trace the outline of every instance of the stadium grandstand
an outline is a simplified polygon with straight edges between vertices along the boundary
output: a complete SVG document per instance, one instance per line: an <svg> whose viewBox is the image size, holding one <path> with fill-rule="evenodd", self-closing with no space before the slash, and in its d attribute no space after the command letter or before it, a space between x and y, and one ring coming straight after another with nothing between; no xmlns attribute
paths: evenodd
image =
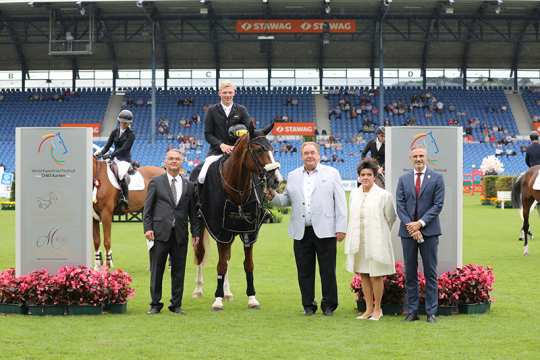
<svg viewBox="0 0 540 360"><path fill-rule="evenodd" d="M208 148L203 132L206 107L218 101L216 89L221 80L231 80L238 86L235 102L245 105L259 128L273 122L315 122L318 142L322 145L322 161L339 169L344 179L354 179L361 152L378 126L417 125L460 126L464 128L464 173L471 173L487 155L497 155L505 165L505 174L517 174L526 169L523 152L529 133L540 125L540 3L536 1L328 0L321 1L249 0L130 1L1 1L0 10L0 161L9 172L15 169L15 128L23 126L67 126L77 124L95 127L95 144L103 144L116 122L116 114L125 107L135 113L134 130L138 139L133 148L134 158L144 164L160 165L166 147L181 147L187 155L184 169L188 172L205 157ZM299 137L275 136L273 141L276 157L282 164L284 174L300 165L299 147L303 139Z"/></svg>

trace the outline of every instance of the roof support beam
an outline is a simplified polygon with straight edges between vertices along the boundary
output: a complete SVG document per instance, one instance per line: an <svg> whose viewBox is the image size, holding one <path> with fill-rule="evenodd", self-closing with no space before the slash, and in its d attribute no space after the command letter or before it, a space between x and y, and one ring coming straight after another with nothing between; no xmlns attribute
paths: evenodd
<svg viewBox="0 0 540 360"><path fill-rule="evenodd" d="M531 25L535 23L535 19L529 19L524 21L523 25L517 35L516 39L514 43L512 57L511 72L514 77L514 90L517 90L518 86L517 80L518 80L517 76L517 72L519 67L520 57L522 51L523 45L523 39L526 33L527 28ZM536 19L536 24L540 19L540 4L534 12Z"/></svg>
<svg viewBox="0 0 540 360"><path fill-rule="evenodd" d="M208 15L207 13L209 26L210 32L209 30L210 35L209 40L213 50L213 55L216 72L216 90L219 91L220 74L221 66L220 53L220 49L219 36L217 28L217 21L212 3L210 1L207 6L208 6Z"/></svg>
<svg viewBox="0 0 540 360"><path fill-rule="evenodd" d="M441 10L440 6L436 6L433 10L432 17L429 21L425 34L422 54L421 61L421 73L423 85L423 89L426 89L427 81L427 76L426 74L428 58L429 50L431 44L432 34L432 30L438 22Z"/></svg>
<svg viewBox="0 0 540 360"><path fill-rule="evenodd" d="M487 9L488 3L483 2L480 6L475 13L475 15L469 24L465 38L463 53L462 55L461 70L463 78L463 88L466 89L466 75L469 62L470 53L470 49L472 41L474 34L474 29L479 21L482 17Z"/></svg>
<svg viewBox="0 0 540 360"><path fill-rule="evenodd" d="M166 32L167 29L165 23L162 19L162 17L154 3L144 3L143 10L144 10L148 20L152 23L155 22L157 26L158 42L164 73L164 88L167 89L167 81L169 77L169 73L170 67L169 63L168 46Z"/></svg>
<svg viewBox="0 0 540 360"><path fill-rule="evenodd" d="M116 90L116 79L118 79L119 66L118 63L116 49L113 39L112 35L111 30L104 18L102 10L96 7L95 10L95 17L96 21L100 24L101 29L103 32L103 38L106 44L108 51L110 60L112 64L113 82L113 92L117 91Z"/></svg>
<svg viewBox="0 0 540 360"><path fill-rule="evenodd" d="M19 62L22 74L23 84L23 90L24 88L25 80L28 75L29 67L28 67L26 58L23 50L22 45L16 30L11 23L9 18L7 18L0 10L0 21L7 29L10 38L15 48L18 62Z"/></svg>

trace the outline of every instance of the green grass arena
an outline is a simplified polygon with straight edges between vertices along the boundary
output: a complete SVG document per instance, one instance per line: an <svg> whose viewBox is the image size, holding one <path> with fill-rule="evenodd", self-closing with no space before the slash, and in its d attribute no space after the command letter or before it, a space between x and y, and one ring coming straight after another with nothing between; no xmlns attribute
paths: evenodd
<svg viewBox="0 0 540 360"><path fill-rule="evenodd" d="M115 265L131 273L137 293L129 303L127 315L40 317L13 315L0 316L0 359L316 359L540 359L540 223L536 213L531 216L532 230L538 236L530 242L530 256L522 257L522 243L517 241L520 225L518 210L481 206L478 197L464 195L464 263L476 263L493 266L496 278L494 294L495 300L490 313L482 315L460 315L440 318L435 326L422 321L404 324L401 317L386 316L379 322L355 320L353 295L349 289L350 274L344 270L343 245L338 245L337 273L340 304L333 317L323 317L319 311L313 318L303 316L296 276L292 243L287 234L288 217L283 223L264 225L255 249L255 284L261 310L247 310L242 249L239 240L234 244L229 276L235 300L225 303L225 311L215 313L210 310L216 283L215 269L217 250L212 249L209 263L205 270L205 294L201 300L190 299L194 283L193 251L189 252L183 306L187 316L175 316L167 311L155 316L145 315L149 301L149 287L148 256L141 224L113 224L113 250ZM15 212L0 210L0 269L15 266ZM167 273L164 279L164 303L169 300L170 279ZM320 302L320 288L317 280L317 301Z"/></svg>

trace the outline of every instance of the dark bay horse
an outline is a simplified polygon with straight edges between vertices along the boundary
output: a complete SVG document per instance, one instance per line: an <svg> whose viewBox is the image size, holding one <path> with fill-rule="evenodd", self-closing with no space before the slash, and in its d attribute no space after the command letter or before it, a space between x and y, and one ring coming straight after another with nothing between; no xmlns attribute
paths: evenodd
<svg viewBox="0 0 540 360"><path fill-rule="evenodd" d="M252 125L249 129L249 133L242 136L237 140L233 151L230 155L215 162L209 167L204 184L200 189L199 197L201 208L201 212L207 232L216 240L219 257L217 268L217 287L215 293L215 300L211 308L216 311L223 310L223 299L225 295L224 284L230 258L231 246L235 237L239 235L244 244L244 267L247 285L248 308L259 308L260 304L256 298L253 277L253 245L256 240L260 227L266 218L266 210L261 206L267 186L276 189L282 179L279 170L279 163L274 161L272 144L265 137L273 128L273 124L261 131L256 131ZM204 242L202 238L195 246L195 254L198 274L202 275L202 264L205 253ZM195 291L202 293L202 287ZM202 282L197 285L202 286Z"/></svg>
<svg viewBox="0 0 540 360"><path fill-rule="evenodd" d="M522 175L517 178L512 187L512 203L514 208L520 208L521 210L523 221L521 231L520 240L523 239L524 245L523 255L528 256L528 244L529 236L533 237L529 229L529 218L530 210L536 202L540 202L540 190L534 190L533 185L538 175L540 169L540 165L532 167Z"/></svg>
<svg viewBox="0 0 540 360"><path fill-rule="evenodd" d="M100 228L99 224L102 223L103 231L104 244L106 256L106 267L109 268L113 266L111 246L111 230L113 214L118 214L134 212L142 210L147 192L147 187L150 180L154 177L163 174L165 170L162 168L154 166L145 166L138 169L144 179L144 190L134 191L129 191L128 199L129 199L128 210L121 212L116 210L120 191L113 186L110 181L107 172L108 163L102 160L98 160L94 155L93 160L93 182L97 189L96 199L93 205L94 214L93 221L93 238L95 254L95 267L98 268L103 265L103 258L100 250L101 238Z"/></svg>

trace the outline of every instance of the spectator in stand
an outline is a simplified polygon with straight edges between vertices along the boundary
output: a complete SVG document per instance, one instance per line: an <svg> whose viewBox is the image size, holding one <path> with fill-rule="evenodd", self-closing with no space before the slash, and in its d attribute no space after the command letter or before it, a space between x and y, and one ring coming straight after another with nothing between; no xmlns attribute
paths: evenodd
<svg viewBox="0 0 540 360"><path fill-rule="evenodd" d="M286 114L284 114L283 116L282 114L281 121L285 122L289 122L290 120L289 116Z"/></svg>
<svg viewBox="0 0 540 360"><path fill-rule="evenodd" d="M292 96L287 99L287 106L297 106L298 104L298 99L294 97L293 98Z"/></svg>
<svg viewBox="0 0 540 360"><path fill-rule="evenodd" d="M6 97L2 94L0 94L0 102L3 102L5 98Z"/></svg>
<svg viewBox="0 0 540 360"><path fill-rule="evenodd" d="M436 104L436 111L440 113L442 113L444 109L444 103L442 101L438 101Z"/></svg>
<svg viewBox="0 0 540 360"><path fill-rule="evenodd" d="M448 108L449 112L455 112L456 110L456 106L453 104L449 104Z"/></svg>
<svg viewBox="0 0 540 360"><path fill-rule="evenodd" d="M195 124L195 125L200 123L201 118L199 114L197 113L196 113L192 116L192 120L191 118L193 124Z"/></svg>
<svg viewBox="0 0 540 360"><path fill-rule="evenodd" d="M502 144L498 143L496 146L495 151L495 155L496 157L500 157L504 155L504 152Z"/></svg>
<svg viewBox="0 0 540 360"><path fill-rule="evenodd" d="M136 105L139 107L145 106L143 105L145 104L144 99L140 98L139 98L136 101Z"/></svg>

